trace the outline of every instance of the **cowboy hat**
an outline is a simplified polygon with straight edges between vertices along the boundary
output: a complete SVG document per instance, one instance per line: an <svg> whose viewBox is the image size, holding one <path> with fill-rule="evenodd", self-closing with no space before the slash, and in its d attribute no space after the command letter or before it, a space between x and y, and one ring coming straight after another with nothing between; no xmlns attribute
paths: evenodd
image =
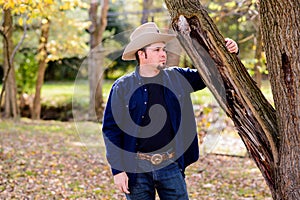
<svg viewBox="0 0 300 200"><path fill-rule="evenodd" d="M122 58L124 60L136 60L135 53L140 49L148 45L153 43L162 42L166 43L171 40L175 38L177 36L174 34L165 34L161 33L156 24L152 22L148 22L136 28L130 36L130 41L128 45L126 47L123 53Z"/></svg>

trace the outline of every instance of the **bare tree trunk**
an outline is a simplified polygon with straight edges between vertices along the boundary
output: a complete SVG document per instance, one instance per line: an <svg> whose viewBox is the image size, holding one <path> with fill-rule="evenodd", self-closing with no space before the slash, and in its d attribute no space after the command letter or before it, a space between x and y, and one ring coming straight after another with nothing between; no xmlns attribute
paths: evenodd
<svg viewBox="0 0 300 200"><path fill-rule="evenodd" d="M153 3L153 0L143 0L143 13L141 21L141 24L143 24L147 22L148 22L149 18L149 11Z"/></svg>
<svg viewBox="0 0 300 200"><path fill-rule="evenodd" d="M4 71L3 90L5 93L4 113L4 117L9 118L11 117L16 118L20 115L19 114L17 103L17 93L15 75L15 71L12 60L10 59L12 56L13 49L12 32L12 23L13 23L12 19L11 10L7 9L4 9L3 33L4 38L3 47L3 56L4 60L3 67ZM2 96L3 92L2 92L1 96L1 100L2 100ZM1 104L0 107L2 106Z"/></svg>
<svg viewBox="0 0 300 200"><path fill-rule="evenodd" d="M43 19L42 22L41 30L41 34L39 42L38 57L38 70L36 86L34 99L33 102L32 115L31 113L32 119L40 119L41 111L41 89L44 82L44 75L46 70L47 64L47 60L46 62L47 56L47 47L46 47L48 40L50 27L50 23L49 19Z"/></svg>
<svg viewBox="0 0 300 200"><path fill-rule="evenodd" d="M279 136L280 140L278 145L279 151L279 162L276 166L275 177L275 191L272 196L276 200L300 200L300 102L300 26L299 22L300 10L300 4L299 0L291 0L287 1L279 0L264 0L260 2L260 15L262 26L262 31L268 67L277 115L279 130Z"/></svg>
<svg viewBox="0 0 300 200"><path fill-rule="evenodd" d="M103 51L101 43L104 31L105 31L107 23L107 16L109 5L109 0L101 0L101 13L99 18L97 14L99 4L97 0L92 0L90 6L89 13L90 19L92 23L89 29L90 35L90 41L91 53L89 57L89 73L90 95L89 116L89 120L93 121L102 119L104 107L103 106L102 81L103 77L103 68L104 58Z"/></svg>

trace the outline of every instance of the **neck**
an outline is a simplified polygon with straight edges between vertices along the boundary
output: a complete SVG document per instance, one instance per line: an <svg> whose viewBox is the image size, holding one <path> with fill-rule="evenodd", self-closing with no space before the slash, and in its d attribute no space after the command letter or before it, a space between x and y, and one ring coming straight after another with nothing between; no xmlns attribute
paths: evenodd
<svg viewBox="0 0 300 200"><path fill-rule="evenodd" d="M139 72L142 77L153 77L159 74L160 70L160 69L157 68L157 66L144 65L140 65Z"/></svg>

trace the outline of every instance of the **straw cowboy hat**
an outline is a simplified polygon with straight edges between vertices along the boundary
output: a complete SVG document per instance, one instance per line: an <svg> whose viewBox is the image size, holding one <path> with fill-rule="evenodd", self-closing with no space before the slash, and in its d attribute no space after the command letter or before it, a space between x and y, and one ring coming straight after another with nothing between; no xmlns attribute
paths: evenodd
<svg viewBox="0 0 300 200"><path fill-rule="evenodd" d="M133 33L130 36L130 41L129 43L126 47L123 53L122 58L124 60L136 60L135 53L140 49L148 45L153 43L162 42L166 43L171 40L175 38L177 36L174 34L165 34L161 33L156 24L152 22L149 22L142 25L135 29Z"/></svg>

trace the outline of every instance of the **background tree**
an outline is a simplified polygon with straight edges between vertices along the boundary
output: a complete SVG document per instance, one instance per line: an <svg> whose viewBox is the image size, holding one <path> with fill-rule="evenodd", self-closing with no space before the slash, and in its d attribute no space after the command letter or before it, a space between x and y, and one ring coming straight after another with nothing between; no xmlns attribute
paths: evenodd
<svg viewBox="0 0 300 200"><path fill-rule="evenodd" d="M149 21L149 17L151 6L152 8L153 0L143 0L143 12L141 22L141 24L143 24Z"/></svg>
<svg viewBox="0 0 300 200"><path fill-rule="evenodd" d="M45 1L43 7L37 7L41 24L41 30L39 42L37 58L38 58L38 70L37 75L36 88L33 102L32 115L32 119L40 119L41 113L41 89L44 82L44 78L46 69L48 65L46 64L51 60L55 60L60 58L61 54L59 50L66 52L70 48L67 44L71 44L75 50L72 51L76 53L76 44L81 45L76 42L74 43L73 37L65 37L69 35L67 34L64 38L65 41L62 44L55 41L56 40L51 40L51 43L47 44L50 36L50 25L52 20L55 20L55 24L61 22L64 24L68 24L69 20L65 19L65 12L69 10L74 9L81 6L80 1L74 3L70 2L62 3L55 3L51 1ZM63 19L66 21L59 21Z"/></svg>
<svg viewBox="0 0 300 200"><path fill-rule="evenodd" d="M271 84L277 111L268 103L255 83L250 77L240 60L235 55L229 54L226 49L224 39L217 29L214 23L198 0L165 0L172 18L172 26L179 34L178 38L211 91L227 114L234 122L239 134L247 149L261 171L271 191L273 198L277 200L293 200L300 199L299 183L300 179L300 150L299 146L300 136L299 132L300 120L299 96L300 98L299 83L300 66L299 57L299 41L291 38L299 38L299 26L296 21L296 16L299 16L299 4L296 0L287 2L281 1L262 1L260 7L261 20L263 19L261 28L264 34L266 49L270 60L269 69L271 73ZM202 58L212 57L216 67ZM285 15L292 12L292 16Z"/></svg>
<svg viewBox="0 0 300 200"><path fill-rule="evenodd" d="M89 56L89 75L90 93L89 116L89 120L101 120L103 113L103 104L102 83L103 75L104 51L101 43L102 39L107 23L107 14L109 6L109 0L101 0L101 11L99 16L98 13L98 8L100 4L98 0L91 0L89 12L90 22L91 20L91 25L89 29L90 37L90 46L91 52Z"/></svg>
<svg viewBox="0 0 300 200"><path fill-rule="evenodd" d="M3 88L1 94L0 108L1 108L2 98L3 92L5 92L4 111L4 115L6 118L13 117L11 118L16 118L20 115L19 114L16 95L17 91L16 86L15 71L13 63L13 43L12 39L13 27L13 21L11 11L12 10L8 7L3 9L4 13L3 11L4 18L2 27L1 32L3 36L3 56L4 60L3 65L4 73Z"/></svg>
<svg viewBox="0 0 300 200"><path fill-rule="evenodd" d="M42 7L34 1L32 2L1 2L1 5L3 5L4 9L7 8L13 9L13 11L17 14L21 14L25 13L27 8L29 8L29 10L39 9L40 13L44 13L42 12L44 8L45 7ZM49 29L44 29L42 32L41 40L41 45L39 49L42 56L42 59L39 59L39 65L42 70L43 71L46 66L45 62L46 60L47 54L44 47L45 47L44 42L46 45L48 36ZM42 78L40 73L38 80L36 88L37 91L35 97L34 102L33 111L32 115L34 119L38 119L39 118L40 106L40 92L41 86L43 82L39 79ZM17 97L16 86L15 76L15 72L12 59L11 60L12 69L10 70L12 74L7 77L7 82L9 86L14 87L14 89L10 88L12 92L9 93L11 93L10 98L5 101L14 101L16 102ZM51 0L50 1L46 1L44 6L46 7L52 4ZM22 18L20 18L19 22L20 26L23 23ZM5 107L5 112L11 108ZM12 27L10 30L10 35L12 35ZM11 19L11 23L10 24L13 28L13 24ZM15 103L17 109L18 108L17 103ZM11 46L13 46L13 44L11 41ZM34 17L34 14L30 15ZM27 23L27 21L23 22ZM9 88L4 88L7 89Z"/></svg>
<svg viewBox="0 0 300 200"><path fill-rule="evenodd" d="M42 23L41 28L41 33L39 41L38 56L38 68L36 86L34 98L33 102L33 106L31 116L32 114L32 119L40 119L41 111L41 89L44 82L44 77L47 65L47 59L48 55L47 50L47 45L49 36L50 26L50 21L48 18L44 18L41 22Z"/></svg>
<svg viewBox="0 0 300 200"><path fill-rule="evenodd" d="M27 35L23 38L24 42L20 45L19 45L21 53L25 56L20 56L15 50L16 56L14 64L17 70L17 81L18 91L20 94L21 102L23 102L23 92L30 92L33 85L32 82L35 82L34 100L30 102L32 118L39 119L41 115L41 89L44 82L44 75L49 61L59 60L64 57L77 55L78 57L86 53L85 41L83 37L84 30L86 27L87 22L82 22L75 18L70 11L74 10L74 11L78 17L82 13L80 9L86 9L87 5L79 1L72 1L56 3L51 0L41 2L37 1L0 1L0 5L4 8L10 8L13 14L12 16L17 23L13 24L10 30L14 30L13 34L15 38L20 38L20 35ZM31 71L31 79L25 79L21 74L25 71L21 68L27 68L27 72ZM53 26L50 30L49 22L51 21L57 26ZM28 63L26 59L37 60L37 62L32 62ZM8 77L8 83L11 82L13 77ZM25 29L19 29L23 26L27 25ZM17 99L17 93L14 93L15 98ZM35 59L31 57L35 55ZM12 96L10 100L14 99Z"/></svg>

